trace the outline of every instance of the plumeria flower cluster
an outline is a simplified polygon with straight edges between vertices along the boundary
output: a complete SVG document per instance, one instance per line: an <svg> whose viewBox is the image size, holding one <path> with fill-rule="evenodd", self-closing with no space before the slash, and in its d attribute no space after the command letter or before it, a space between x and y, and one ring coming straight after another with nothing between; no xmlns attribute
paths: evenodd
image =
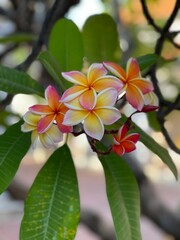
<svg viewBox="0 0 180 240"><path fill-rule="evenodd" d="M105 133L105 125L111 125L121 118L120 110L115 106L120 96L125 97L128 103L139 112L145 112L157 110L158 103L157 98L153 91L153 85L149 80L142 78L138 64L135 58L130 58L127 63L126 72L120 65L111 62L97 63L92 64L89 68L86 75L78 71L63 72L62 75L65 79L73 84L73 86L66 90L61 97L53 86L48 86L45 91L45 98L47 102L47 105L35 105L30 107L28 112L24 116L25 123L22 126L22 131L27 132L32 130L32 141L35 145L38 139L45 147L49 147L63 140L63 133L71 133L75 134L73 127L79 124L83 125L83 131L89 138L98 141L102 139ZM129 133L129 125L125 122L114 135L111 150L120 156L136 149L135 145L140 136L136 133Z"/></svg>

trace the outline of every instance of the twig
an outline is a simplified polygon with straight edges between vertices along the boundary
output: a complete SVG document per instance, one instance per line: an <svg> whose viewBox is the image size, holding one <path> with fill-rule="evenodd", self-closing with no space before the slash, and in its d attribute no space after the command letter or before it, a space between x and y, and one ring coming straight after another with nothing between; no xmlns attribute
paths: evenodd
<svg viewBox="0 0 180 240"><path fill-rule="evenodd" d="M10 0L10 1L12 5L15 10L18 8L18 4L16 0Z"/></svg>
<svg viewBox="0 0 180 240"><path fill-rule="evenodd" d="M156 24L149 11L145 0L140 0L141 2L142 7L144 15L146 18L148 22L157 32L161 34L162 37L162 33L163 29L162 29ZM173 36L177 34L179 32L173 32L175 31L171 32L167 31L166 34L166 36L169 40L176 48L180 48L180 45L175 42L174 43ZM179 6L178 3L179 5L179 0L177 0L175 7L178 11ZM169 31L169 26L168 29Z"/></svg>
<svg viewBox="0 0 180 240"><path fill-rule="evenodd" d="M163 96L159 87L158 80L156 74L157 67L157 63L155 63L150 69L148 74L151 76L151 79L153 83L155 92L157 95L159 99L159 110L157 113L157 118L160 124L161 130L168 144L171 149L178 153L180 153L180 149L177 148L177 147L171 138L169 134L164 125L165 123L165 116L174 109L174 107L178 108L177 104L178 104L179 101L177 97L176 101L173 104L166 101ZM157 41L155 48L155 54L159 55L160 57L166 38L170 36L169 28L170 28L176 17L179 9L180 7L180 1L178 0L176 2L173 10L170 16L166 22L166 23L162 29L157 26L154 21L150 14L145 0L140 0L142 5L143 11L144 14L148 22L153 26L156 31L160 33L160 37ZM167 107L168 104L168 109Z"/></svg>
<svg viewBox="0 0 180 240"><path fill-rule="evenodd" d="M169 29L173 22L176 17L180 7L180 1L178 0L176 0L176 3L172 12L169 18L166 22L166 23L161 32L160 38L158 39L155 50L155 53L159 55L160 54L161 54L162 49L166 38L168 34Z"/></svg>
<svg viewBox="0 0 180 240"><path fill-rule="evenodd" d="M0 15L1 15L10 19L11 20L13 20L13 17L12 12L8 11L1 7L0 8Z"/></svg>
<svg viewBox="0 0 180 240"><path fill-rule="evenodd" d="M52 19L55 12L60 1L58 0L56 0L54 4L50 10L47 14L43 24L42 27L41 31L39 35L39 37L34 46L31 53L23 63L17 66L17 69L22 70L26 70L38 55L39 51L40 51L42 46L44 43L47 36L48 31L49 33L49 28L51 27L52 23Z"/></svg>

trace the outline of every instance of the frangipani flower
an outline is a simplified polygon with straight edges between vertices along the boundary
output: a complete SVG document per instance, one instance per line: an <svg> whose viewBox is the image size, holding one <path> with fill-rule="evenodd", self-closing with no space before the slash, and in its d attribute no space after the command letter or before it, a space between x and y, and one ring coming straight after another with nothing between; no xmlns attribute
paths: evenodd
<svg viewBox="0 0 180 240"><path fill-rule="evenodd" d="M126 71L119 65L115 63L109 62L105 62L104 65L108 70L118 77L121 82L123 83L123 87L121 91L121 92L125 91L126 93L126 98L129 103L136 109L140 111L143 107L145 103L144 96L144 94L148 93L152 91L153 91L153 87L152 83L148 80L141 77L141 75L138 63L135 58L130 58L127 63L126 70Z"/></svg>
<svg viewBox="0 0 180 240"><path fill-rule="evenodd" d="M119 129L117 137L115 134L114 137L114 144L112 148L112 149L116 154L120 156L126 153L128 153L136 149L135 143L139 140L140 136L139 134L135 133L127 134L127 133L129 129L125 123L124 125Z"/></svg>
<svg viewBox="0 0 180 240"><path fill-rule="evenodd" d="M104 134L104 124L109 125L117 121L120 117L121 116L119 110L112 106L116 103L117 97L117 92L114 88L109 88L104 90L97 94L94 89L92 89L93 97L92 99L85 98L83 103L82 106L77 98L71 102L69 103L65 103L68 108L70 108L65 115L64 120L64 124L71 126L78 124L82 122L83 124L85 133L91 137L98 140L101 140ZM93 101L94 105L92 103Z"/></svg>
<svg viewBox="0 0 180 240"><path fill-rule="evenodd" d="M44 116L40 119L40 120L38 124L38 133L42 133L46 132L53 123L56 122L59 129L62 133L67 133L72 132L72 127L63 125L62 123L64 118L64 115L68 109L67 108L64 104L65 103L60 102L60 97L54 87L50 85L50 86L47 87L45 91L45 97L48 103L48 105L35 105L29 108L29 112L30 111L35 114Z"/></svg>
<svg viewBox="0 0 180 240"><path fill-rule="evenodd" d="M27 111L23 118L25 122L21 127L21 131L24 132L28 132L32 131L31 140L34 146L35 146L38 140L41 142L44 147L49 148L53 146L63 140L63 135L59 130L57 126L57 125L54 124L49 127L46 132L40 133L38 133L38 124L41 118L41 116L34 114L29 111Z"/></svg>
<svg viewBox="0 0 180 240"><path fill-rule="evenodd" d="M94 63L89 68L86 76L82 73L78 71L64 72L62 74L63 77L70 82L76 84L72 87L66 90L62 96L61 101L63 102L67 102L71 101L76 98L79 97L79 101L82 106L84 106L84 104L87 100L87 98L89 99L89 103L91 103L91 108L95 105L95 101L96 101L94 93L94 91L99 92L105 89L112 87L116 89L119 92L123 85L116 77L105 75L107 74L107 70L103 67L103 64L98 63Z"/></svg>

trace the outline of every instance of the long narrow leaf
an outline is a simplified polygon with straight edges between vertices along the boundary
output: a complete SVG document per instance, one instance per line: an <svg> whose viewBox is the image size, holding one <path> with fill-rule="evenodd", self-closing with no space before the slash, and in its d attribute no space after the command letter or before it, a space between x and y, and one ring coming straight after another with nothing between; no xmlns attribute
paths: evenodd
<svg viewBox="0 0 180 240"><path fill-rule="evenodd" d="M20 93L29 94L36 94L42 96L43 96L44 92L44 91L43 87L39 84L27 74L24 72L19 71L17 70L2 66L0 66L0 90L2 90L11 94L16 94Z"/></svg>
<svg viewBox="0 0 180 240"><path fill-rule="evenodd" d="M134 131L140 134L140 140L147 148L153 152L167 165L174 175L177 180L178 177L177 169L171 157L166 149L159 144L150 136L139 127L136 125L135 124L135 129Z"/></svg>
<svg viewBox="0 0 180 240"><path fill-rule="evenodd" d="M10 44L14 43L29 42L35 41L37 37L33 34L27 33L15 33L13 34L8 35L4 37L2 37L0 38L0 42L1 44L12 43Z"/></svg>
<svg viewBox="0 0 180 240"><path fill-rule="evenodd" d="M0 136L0 193L2 193L8 187L16 173L17 170L22 159L28 150L31 143L30 137L30 133L24 133L20 131L20 126L23 122L19 122L12 126L8 128L8 129L4 134Z"/></svg>
<svg viewBox="0 0 180 240"><path fill-rule="evenodd" d="M116 232L117 240L141 240L140 225L140 206L139 191L137 183L135 178L131 170L122 158L113 153L108 156L100 157L100 160L104 169L105 176L106 180L106 187L107 195L112 215Z"/></svg>
<svg viewBox="0 0 180 240"><path fill-rule="evenodd" d="M157 142L148 134L139 127L134 123L133 124L133 132L139 133L140 135L140 140L148 149L154 153L167 165L174 175L177 180L178 175L177 170L177 169L173 161L173 160L168 152L168 150L166 149ZM121 127L124 122L126 122L127 118L125 115L122 115L122 118L116 122L116 123L109 127L105 127L110 130L113 129L117 129Z"/></svg>
<svg viewBox="0 0 180 240"><path fill-rule="evenodd" d="M32 240L46 240L50 239L57 240L73 240L75 235L77 226L79 219L79 213L80 209L79 202L79 196L78 187L75 169L73 163L68 147L65 145L54 152L44 166L40 171L33 184L29 192L25 205L25 210L24 215L21 226L21 239Z"/></svg>
<svg viewBox="0 0 180 240"><path fill-rule="evenodd" d="M159 56L155 54L146 54L146 55L138 57L137 60L140 67L141 71L146 69L147 68L148 68L155 63L156 63L159 58Z"/></svg>

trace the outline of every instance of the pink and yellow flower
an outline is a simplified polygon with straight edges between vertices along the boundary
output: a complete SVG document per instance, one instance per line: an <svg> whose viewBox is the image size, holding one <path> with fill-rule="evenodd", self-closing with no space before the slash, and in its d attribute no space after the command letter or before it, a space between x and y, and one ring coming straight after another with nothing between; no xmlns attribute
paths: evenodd
<svg viewBox="0 0 180 240"><path fill-rule="evenodd" d="M79 97L79 101L82 106L84 106L84 103L87 102L87 97L89 100L89 104L91 104L91 109L94 105L96 100L95 98L94 91L99 92L105 89L112 87L116 89L119 92L123 85L116 77L107 75L107 71L104 67L103 64L98 63L94 63L89 68L86 76L82 73L78 71L64 72L62 74L63 77L70 82L75 84L75 85L65 91L61 99L62 102L67 102L71 101L76 98Z"/></svg>
<svg viewBox="0 0 180 240"><path fill-rule="evenodd" d="M32 131L31 140L34 147L36 145L38 141L40 141L44 147L49 148L53 146L63 140L63 135L59 130L57 126L58 125L52 124L45 132L41 133L38 132L38 124L41 118L41 116L34 114L29 111L27 111L23 118L25 122L21 127L21 130L24 132L28 132Z"/></svg>
<svg viewBox="0 0 180 240"><path fill-rule="evenodd" d="M121 94L124 90L125 92L126 98L129 103L136 109L140 111L143 107L145 103L144 94L146 94L153 91L153 87L152 83L148 80L144 78L141 77L140 69L138 63L135 58L130 58L127 63L126 70L126 71L119 65L115 63L109 62L104 62L104 66L117 77L119 78L120 82L124 83L123 84L123 88L121 90Z"/></svg>
<svg viewBox="0 0 180 240"><path fill-rule="evenodd" d="M67 133L72 132L72 127L62 124L63 120L64 120L64 116L68 109L64 104L65 103L60 102L61 99L59 95L54 87L50 85L50 86L47 87L45 91L45 97L48 103L48 105L40 105L40 104L32 106L29 109L32 113L43 116L39 121L38 126L38 133L43 133L47 131L52 125L55 122L62 133Z"/></svg>
<svg viewBox="0 0 180 240"><path fill-rule="evenodd" d="M126 153L128 153L136 149L135 142L136 144L140 137L140 135L136 133L127 134L127 133L129 129L127 125L128 124L124 124L119 130L117 135L118 136L114 135L114 144L112 148L112 149L117 155L121 156Z"/></svg>
<svg viewBox="0 0 180 240"><path fill-rule="evenodd" d="M64 103L69 109L65 115L63 124L71 126L81 123L83 124L85 133L91 137L98 140L101 140L104 134L104 125L109 125L117 121L121 116L119 110L112 106L116 103L117 97L117 91L113 88L109 88L104 90L97 94L95 90L93 89L92 88L93 97L91 98L85 98L83 104L81 104L77 98L68 103Z"/></svg>

